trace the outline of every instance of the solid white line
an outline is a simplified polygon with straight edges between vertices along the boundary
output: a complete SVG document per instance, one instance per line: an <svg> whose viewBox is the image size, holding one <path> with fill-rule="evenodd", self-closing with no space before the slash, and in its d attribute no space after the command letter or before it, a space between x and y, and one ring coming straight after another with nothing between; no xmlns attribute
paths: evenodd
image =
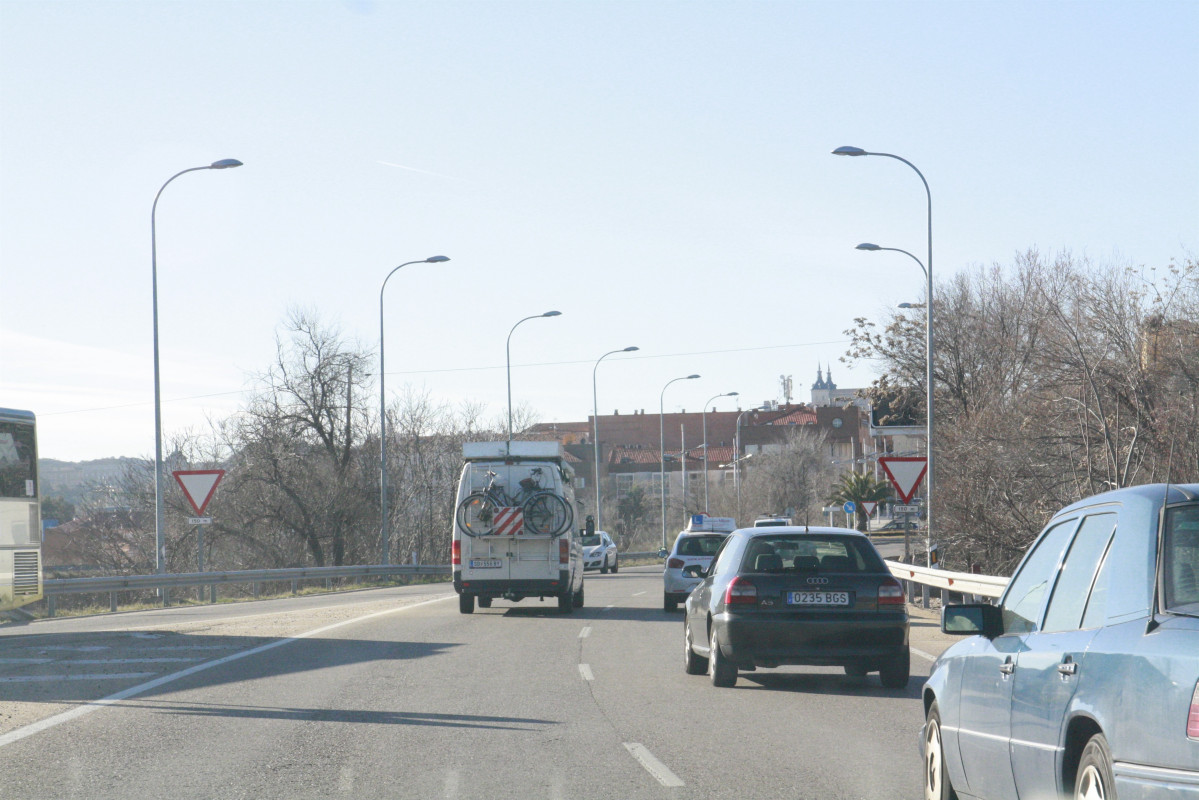
<svg viewBox="0 0 1199 800"><path fill-rule="evenodd" d="M937 657L930 654L914 647L910 647L910 652L931 662L935 662L937 659Z"/></svg>
<svg viewBox="0 0 1199 800"><path fill-rule="evenodd" d="M201 657L148 657L144 658L108 659L70 659L57 661L61 664L79 664L94 665L117 664L150 663L187 663L201 660Z"/></svg>
<svg viewBox="0 0 1199 800"><path fill-rule="evenodd" d="M579 664L578 667L580 673L583 679L590 681L594 680L594 676L589 665L587 664Z"/></svg>
<svg viewBox="0 0 1199 800"><path fill-rule="evenodd" d="M42 664L51 662L55 659L49 658L0 658L0 664Z"/></svg>
<svg viewBox="0 0 1199 800"><path fill-rule="evenodd" d="M645 590L640 592L635 593L631 596L638 596L646 594Z"/></svg>
<svg viewBox="0 0 1199 800"><path fill-rule="evenodd" d="M590 635L591 631L591 626L586 626L579 632L578 638L583 639L581 638L586 638Z"/></svg>
<svg viewBox="0 0 1199 800"><path fill-rule="evenodd" d="M73 674L5 677L0 678L0 682L7 683L36 682L46 682L70 680L97 680L130 679L146 677L156 673L150 672L139 672L137 673L88 674ZM6 743L0 737L0 746Z"/></svg>
<svg viewBox="0 0 1199 800"><path fill-rule="evenodd" d="M649 773L665 787L681 787L686 784L679 778L661 762L655 758L649 750L639 743L623 743L626 748L642 765Z"/></svg>
<svg viewBox="0 0 1199 800"><path fill-rule="evenodd" d="M202 671L336 629L378 617L408 610L454 598L454 593L406 606L383 610L352 619L339 622L277 640L188 668L126 689L103 698L14 730L0 736L0 747L4 746L119 702ZM107 678L115 676L101 676Z"/></svg>
<svg viewBox="0 0 1199 800"><path fill-rule="evenodd" d="M609 605L603 609L601 610L604 611L608 611L614 608L616 606L613 604Z"/></svg>

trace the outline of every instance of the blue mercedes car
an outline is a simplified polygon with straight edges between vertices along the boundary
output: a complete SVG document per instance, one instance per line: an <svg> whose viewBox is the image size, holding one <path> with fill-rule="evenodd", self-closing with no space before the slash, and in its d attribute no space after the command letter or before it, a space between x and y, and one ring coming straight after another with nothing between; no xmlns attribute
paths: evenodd
<svg viewBox="0 0 1199 800"><path fill-rule="evenodd" d="M934 665L922 693L926 718L921 737L925 796L931 800L959 797L992 800L1072 797L1078 799L1199 798L1199 533L1199 484L1169 485L1158 484L1115 490L1072 505L1055 515L1025 555L998 604L949 605L942 611L942 631L971 636L946 650Z"/></svg>

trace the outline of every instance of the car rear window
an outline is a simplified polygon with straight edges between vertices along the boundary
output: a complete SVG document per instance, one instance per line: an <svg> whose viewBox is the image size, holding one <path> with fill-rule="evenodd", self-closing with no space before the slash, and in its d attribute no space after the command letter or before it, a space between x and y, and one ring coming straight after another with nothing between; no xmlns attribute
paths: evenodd
<svg viewBox="0 0 1199 800"><path fill-rule="evenodd" d="M683 536L679 538L676 549L676 556L697 556L710 557L714 555L720 547L726 537L719 535L706 535L702 536Z"/></svg>
<svg viewBox="0 0 1199 800"><path fill-rule="evenodd" d="M1165 608L1199 614L1199 504L1167 509L1164 543L1164 564Z"/></svg>
<svg viewBox="0 0 1199 800"><path fill-rule="evenodd" d="M761 572L862 573L887 571L876 550L866 541L855 537L823 536L808 534L780 535L756 537L750 542L742 562L742 572Z"/></svg>

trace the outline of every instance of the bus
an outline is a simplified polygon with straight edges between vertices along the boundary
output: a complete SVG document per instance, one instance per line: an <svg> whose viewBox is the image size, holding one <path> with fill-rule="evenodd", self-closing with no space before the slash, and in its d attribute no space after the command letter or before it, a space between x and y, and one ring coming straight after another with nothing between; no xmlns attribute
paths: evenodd
<svg viewBox="0 0 1199 800"><path fill-rule="evenodd" d="M41 557L42 535L38 475L35 416L32 412L0 408L0 612L41 600L43 593Z"/></svg>

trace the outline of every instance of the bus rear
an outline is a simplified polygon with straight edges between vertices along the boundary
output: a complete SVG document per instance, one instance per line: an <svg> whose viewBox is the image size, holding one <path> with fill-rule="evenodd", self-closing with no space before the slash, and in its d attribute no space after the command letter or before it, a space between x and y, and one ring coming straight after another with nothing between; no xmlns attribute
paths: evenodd
<svg viewBox="0 0 1199 800"><path fill-rule="evenodd" d="M43 592L41 554L42 537L37 467L36 422L33 412L0 408L0 612L41 600Z"/></svg>

